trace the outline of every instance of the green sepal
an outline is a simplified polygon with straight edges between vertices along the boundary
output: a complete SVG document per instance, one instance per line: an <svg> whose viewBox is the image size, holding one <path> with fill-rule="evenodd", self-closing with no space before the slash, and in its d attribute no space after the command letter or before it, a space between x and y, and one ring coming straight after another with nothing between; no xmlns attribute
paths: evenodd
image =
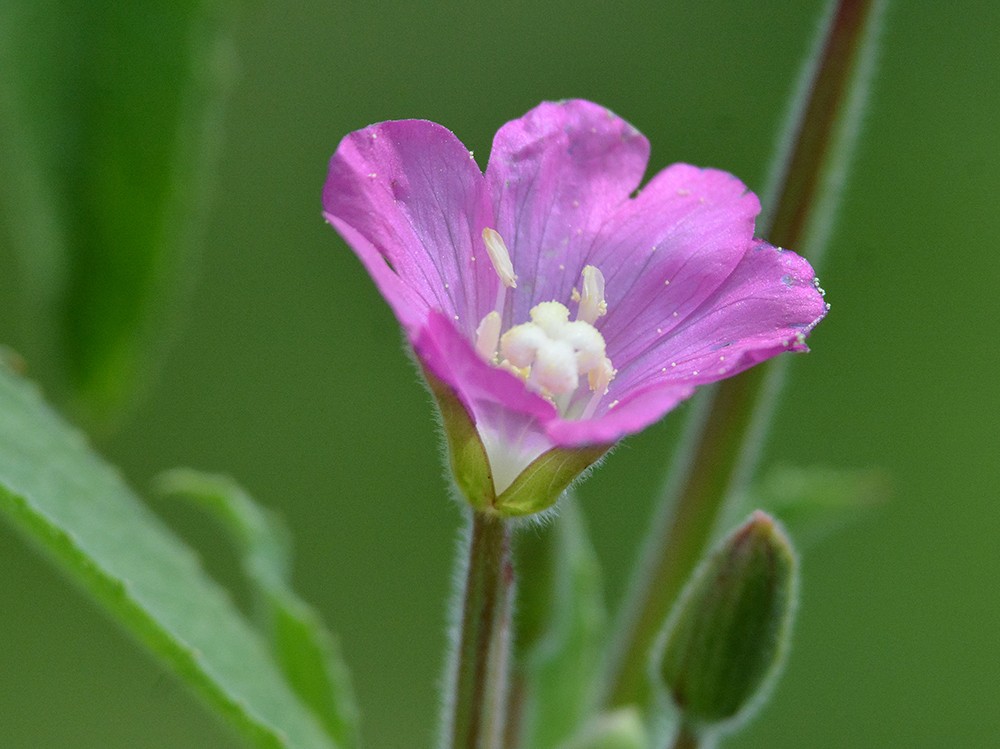
<svg viewBox="0 0 1000 749"><path fill-rule="evenodd" d="M606 453L611 445L600 445L575 448L553 448L535 459L496 500L495 511L506 517L525 516L543 511L555 504L559 497L576 478Z"/></svg>
<svg viewBox="0 0 1000 749"><path fill-rule="evenodd" d="M456 484L464 497L477 512L492 513L496 500L492 473L486 452L475 426L464 406L448 385L437 378L424 368L423 373L437 402L448 447L451 468Z"/></svg>
<svg viewBox="0 0 1000 749"><path fill-rule="evenodd" d="M542 454L526 467L507 489L497 496L488 457L474 422L465 407L449 386L424 368L423 373L437 402L449 451L450 465L456 484L464 497L476 511L507 518L536 514L552 507L566 488L582 473L606 453L610 445L585 446L577 448L554 448Z"/></svg>
<svg viewBox="0 0 1000 749"><path fill-rule="evenodd" d="M670 696L681 712L684 723L701 731L748 715L753 705L759 705L765 689L779 668L791 628L797 588L797 561L789 539L770 516L758 510L724 542L695 573L666 626L659 672Z"/></svg>

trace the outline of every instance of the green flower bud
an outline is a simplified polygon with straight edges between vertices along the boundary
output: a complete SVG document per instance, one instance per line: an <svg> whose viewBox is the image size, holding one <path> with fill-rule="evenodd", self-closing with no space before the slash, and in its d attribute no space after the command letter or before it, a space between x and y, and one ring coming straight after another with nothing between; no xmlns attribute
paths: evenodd
<svg viewBox="0 0 1000 749"><path fill-rule="evenodd" d="M778 670L791 628L797 588L797 562L790 541L771 516L758 510L728 538L696 572L672 614L665 631L659 672L686 725L701 730L745 718L761 703L767 686Z"/></svg>

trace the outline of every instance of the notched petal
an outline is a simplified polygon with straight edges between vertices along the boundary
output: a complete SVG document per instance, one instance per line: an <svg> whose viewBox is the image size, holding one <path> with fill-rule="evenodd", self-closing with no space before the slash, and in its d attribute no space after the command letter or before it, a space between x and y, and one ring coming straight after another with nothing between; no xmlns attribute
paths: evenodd
<svg viewBox="0 0 1000 749"><path fill-rule="evenodd" d="M492 210L484 178L455 134L437 124L420 120L400 120L373 125L345 136L332 158L323 194L324 212L335 226L349 226L352 235L344 237L359 256L374 247L426 311L433 308L456 320L469 337L496 300L496 282L488 262L476 264L473 260L482 243L482 228L492 224ZM355 238L360 237L367 243L361 248Z"/></svg>

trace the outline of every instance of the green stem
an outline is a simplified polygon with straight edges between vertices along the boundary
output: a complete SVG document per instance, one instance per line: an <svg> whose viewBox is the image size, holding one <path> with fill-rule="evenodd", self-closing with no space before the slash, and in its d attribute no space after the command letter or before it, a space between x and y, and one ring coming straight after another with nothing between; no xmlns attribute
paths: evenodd
<svg viewBox="0 0 1000 749"><path fill-rule="evenodd" d="M708 545L727 497L753 473L776 400L782 368L754 368L709 390L688 425L682 444L688 446L674 461L668 486L644 546L609 661L609 705L646 704L649 688L646 675L651 648L676 597ZM815 256L826 238L817 223L828 229L839 182L830 176L839 172L857 135L860 105L867 69L857 61L874 47L873 0L842 0L835 2L815 54L811 56L809 72L776 155L769 194L775 196L773 213L758 223L758 231L778 246L799 248L808 255Z"/></svg>
<svg viewBox="0 0 1000 749"><path fill-rule="evenodd" d="M473 511L469 537L468 556L454 674L454 693L450 706L448 745L451 749L501 749L505 720L514 574L511 556L511 526L502 519Z"/></svg>
<svg viewBox="0 0 1000 749"><path fill-rule="evenodd" d="M510 693L503 744L504 749L517 749L522 734L528 693L527 675L523 667L519 668L515 664L511 682Z"/></svg>
<svg viewBox="0 0 1000 749"><path fill-rule="evenodd" d="M701 744L696 733L690 729L686 723L682 723L675 737L670 745L671 749L698 749Z"/></svg>

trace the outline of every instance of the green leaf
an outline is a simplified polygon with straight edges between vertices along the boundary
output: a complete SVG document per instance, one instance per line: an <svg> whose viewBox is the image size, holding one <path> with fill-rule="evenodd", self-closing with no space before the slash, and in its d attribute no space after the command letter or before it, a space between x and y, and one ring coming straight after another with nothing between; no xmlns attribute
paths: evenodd
<svg viewBox="0 0 1000 749"><path fill-rule="evenodd" d="M764 479L738 500L727 514L728 518L743 517L757 507L777 516L801 549L816 543L860 518L877 506L887 501L891 493L889 481L884 472L876 469L849 470L820 467L809 468L778 466L768 471Z"/></svg>
<svg viewBox="0 0 1000 749"><path fill-rule="evenodd" d="M278 517L264 510L231 478L185 469L176 469L162 474L156 481L157 489L162 493L187 499L214 516L232 535L242 554L244 570L254 590L276 658L292 687L338 744L348 749L359 746L358 715L347 667L341 655L338 642L323 624L317 613L294 593L289 584L290 536Z"/></svg>
<svg viewBox="0 0 1000 749"><path fill-rule="evenodd" d="M25 349L30 359L59 365L71 395L87 415L102 421L115 414L148 372L151 355L159 351L170 315L178 306L178 292L188 278L206 215L208 187L221 130L222 102L233 70L231 45L224 31L224 0L135 3L100 0L8 0L0 5L0 126L0 207L10 242L19 259L26 334Z"/></svg>
<svg viewBox="0 0 1000 749"><path fill-rule="evenodd" d="M516 648L514 671L514 713L520 716L520 726L514 727L521 739L518 745L538 749L551 749L576 734L590 716L607 623L600 566L587 536L582 514L571 491L560 500L558 514L549 525L525 528L520 534L517 547L518 590Z"/></svg>
<svg viewBox="0 0 1000 749"><path fill-rule="evenodd" d="M0 511L118 621L256 746L271 749L334 749L334 745L288 686L260 638L237 611L223 590L204 573L195 555L146 508L115 471L94 454L81 434L65 424L43 401L32 385L0 368Z"/></svg>

